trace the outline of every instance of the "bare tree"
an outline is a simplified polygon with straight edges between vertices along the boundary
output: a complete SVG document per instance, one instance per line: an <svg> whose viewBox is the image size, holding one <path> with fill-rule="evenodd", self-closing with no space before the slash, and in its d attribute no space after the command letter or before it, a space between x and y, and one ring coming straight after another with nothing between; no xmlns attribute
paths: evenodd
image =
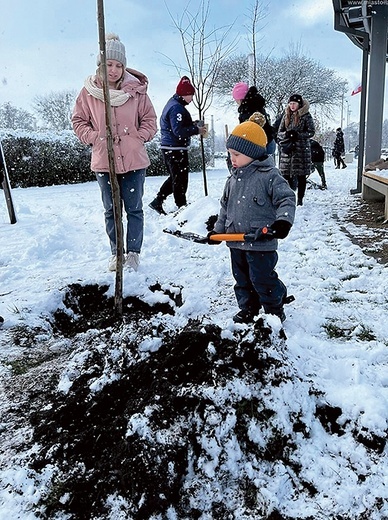
<svg viewBox="0 0 388 520"><path fill-rule="evenodd" d="M215 86L218 82L223 62L234 49L236 44L236 39L228 43L228 38L233 25L216 28L208 29L210 9L210 0L200 0L198 10L193 14L186 8L180 18L174 19L170 11L168 10L174 26L179 32L186 62L186 68L182 69L174 64L179 74L183 72L189 76L195 89L194 106L198 109L199 119L204 121L206 112L212 104ZM201 147L205 196L207 193L204 143L201 135Z"/></svg>
<svg viewBox="0 0 388 520"><path fill-rule="evenodd" d="M33 107L34 111L37 115L47 126L50 129L58 131L71 129L71 115L76 96L76 92L72 90L67 91L53 92L49 94L35 97L33 101Z"/></svg>
<svg viewBox="0 0 388 520"><path fill-rule="evenodd" d="M34 130L36 126L36 122L33 116L28 112L22 109L17 108L12 105L7 101L0 106L0 127L4 128L17 130L16 129Z"/></svg>
<svg viewBox="0 0 388 520"><path fill-rule="evenodd" d="M256 65L258 61L257 48L258 42L263 38L259 38L260 31L263 27L259 27L259 23L266 18L267 12L268 4L264 5L260 0L255 0L254 4L250 8L247 16L249 23L245 26L248 31L248 41L251 52L252 59L252 63L248 70L249 76L249 83L256 86L257 78L257 69Z"/></svg>
<svg viewBox="0 0 388 520"><path fill-rule="evenodd" d="M327 117L332 117L337 107L341 104L343 92L347 84L346 80L339 78L334 70L323 67L320 63L304 55L302 48L298 46L291 46L288 52L283 57L258 56L256 66L257 71L256 86L261 94L266 100L267 107L274 117L282 112L291 94L299 93L313 106L318 110L324 112ZM230 96L233 85L248 73L248 64L246 55L230 57L224 61L215 91L220 98L225 100L225 105L231 105L233 101Z"/></svg>

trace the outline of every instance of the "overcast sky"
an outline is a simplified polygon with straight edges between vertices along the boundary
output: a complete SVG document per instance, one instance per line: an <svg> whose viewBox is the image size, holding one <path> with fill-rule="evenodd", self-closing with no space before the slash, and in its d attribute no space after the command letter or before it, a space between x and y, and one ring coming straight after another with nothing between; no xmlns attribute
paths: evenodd
<svg viewBox="0 0 388 520"><path fill-rule="evenodd" d="M9 101L15 106L29 110L34 96L67 89L80 90L86 76L95 72L98 45L97 0L0 0L1 11L0 42L0 104ZM149 93L159 116L166 101L174 92L179 78L172 62L183 67L185 63L179 36L173 27L166 5L175 18L179 17L187 5L192 13L196 12L200 0L166 0L166 4L161 0L105 0L105 20L106 32L117 32L126 47L128 66L139 70L146 74L150 80ZM334 14L331 0L263 0L262 5L267 7L261 35L260 50L264 53L271 51L276 55L282 55L292 43L301 45L305 54L318 61L324 66L335 70L349 82L349 93L350 121L358 121L360 95L350 97L350 91L360 82L362 53L344 34L334 31ZM233 32L241 34L237 53L249 52L244 33L253 0L211 0L209 28L233 25ZM222 111L214 110L215 121L222 125ZM189 107L194 116L194 107Z"/></svg>

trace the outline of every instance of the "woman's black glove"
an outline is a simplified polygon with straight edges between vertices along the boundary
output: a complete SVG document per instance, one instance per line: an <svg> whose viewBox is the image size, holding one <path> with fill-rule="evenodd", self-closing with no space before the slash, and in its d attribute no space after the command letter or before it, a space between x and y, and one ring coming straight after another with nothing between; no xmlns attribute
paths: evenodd
<svg viewBox="0 0 388 520"><path fill-rule="evenodd" d="M287 130L285 134L286 138L287 138L294 141L298 139L298 132L295 130Z"/></svg>
<svg viewBox="0 0 388 520"><path fill-rule="evenodd" d="M218 233L213 230L207 234L207 243L210 245L218 245L222 243L222 241L212 240L209 238L213 235L217 234Z"/></svg>
<svg viewBox="0 0 388 520"><path fill-rule="evenodd" d="M293 225L289 222L284 220L277 220L270 226L270 230L271 228L273 234L272 238L277 238L282 239L286 237L287 237L292 226Z"/></svg>

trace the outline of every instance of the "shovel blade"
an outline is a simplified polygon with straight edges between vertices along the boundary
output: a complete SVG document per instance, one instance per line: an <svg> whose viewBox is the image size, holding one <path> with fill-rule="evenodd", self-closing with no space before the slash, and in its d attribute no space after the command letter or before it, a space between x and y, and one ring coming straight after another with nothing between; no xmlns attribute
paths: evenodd
<svg viewBox="0 0 388 520"><path fill-rule="evenodd" d="M202 236L195 233L189 232L183 232L179 230L175 230L163 229L164 232L178 237L187 240L198 243L207 243L207 238L206 236Z"/></svg>

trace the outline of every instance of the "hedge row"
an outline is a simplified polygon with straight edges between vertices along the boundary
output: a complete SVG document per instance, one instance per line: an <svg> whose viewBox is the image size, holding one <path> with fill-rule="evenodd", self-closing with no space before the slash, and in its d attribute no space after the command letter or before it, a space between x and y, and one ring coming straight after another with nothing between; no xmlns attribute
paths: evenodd
<svg viewBox="0 0 388 520"><path fill-rule="evenodd" d="M28 187L78 183L87 182L95 179L95 175L90 169L90 162L91 148L80 143L73 133L65 131L58 134L45 134L13 131L1 131L0 136L6 160L11 186L24 188ZM159 134L151 142L146 145L151 164L147 171L147 175L152 176L167 174L160 149L159 142ZM203 167L198 139L193 139L193 143L189 149L190 171L200 171ZM207 161L210 154L208 148L205 152Z"/></svg>

